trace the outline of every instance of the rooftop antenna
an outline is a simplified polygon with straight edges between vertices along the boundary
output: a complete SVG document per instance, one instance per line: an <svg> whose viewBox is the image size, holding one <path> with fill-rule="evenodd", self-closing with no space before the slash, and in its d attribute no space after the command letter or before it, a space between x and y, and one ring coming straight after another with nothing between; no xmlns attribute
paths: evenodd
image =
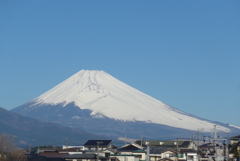
<svg viewBox="0 0 240 161"><path fill-rule="evenodd" d="M68 137L66 140L66 152L68 152Z"/></svg>
<svg viewBox="0 0 240 161"><path fill-rule="evenodd" d="M125 134L125 139L124 140L126 146L126 132Z"/></svg>
<svg viewBox="0 0 240 161"><path fill-rule="evenodd" d="M199 150L200 142L200 129L198 128L197 143L197 150Z"/></svg>

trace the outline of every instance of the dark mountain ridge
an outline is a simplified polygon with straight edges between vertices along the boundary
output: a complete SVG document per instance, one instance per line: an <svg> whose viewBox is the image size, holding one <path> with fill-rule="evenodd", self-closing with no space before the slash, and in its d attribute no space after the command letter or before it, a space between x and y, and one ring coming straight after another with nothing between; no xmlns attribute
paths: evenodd
<svg viewBox="0 0 240 161"><path fill-rule="evenodd" d="M8 111L0 107L0 133L5 133L13 136L16 144L20 146L25 146L32 145L30 146L51 145L56 145L61 146L65 144L67 139L68 140L68 144L75 145L80 145L84 144L87 140L92 139L105 139L104 137L100 136L87 132L84 130L71 127L62 126L62 125L56 123L44 122L31 118L22 116L22 115Z"/></svg>

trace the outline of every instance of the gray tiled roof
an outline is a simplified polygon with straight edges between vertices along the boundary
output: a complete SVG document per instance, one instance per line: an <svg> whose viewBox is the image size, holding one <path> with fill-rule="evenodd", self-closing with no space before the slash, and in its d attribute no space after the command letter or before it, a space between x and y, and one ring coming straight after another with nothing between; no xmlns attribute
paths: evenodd
<svg viewBox="0 0 240 161"><path fill-rule="evenodd" d="M82 146L87 147L98 147L96 146L102 147L106 147L111 144L112 140L89 140Z"/></svg>
<svg viewBox="0 0 240 161"><path fill-rule="evenodd" d="M95 154L75 154L71 155L68 155L62 158L69 159L97 159L97 155ZM106 157L99 156L100 159L102 159Z"/></svg>
<svg viewBox="0 0 240 161"><path fill-rule="evenodd" d="M233 140L238 139L236 140L240 139L240 135L236 135L238 136L234 136L229 139Z"/></svg>
<svg viewBox="0 0 240 161"><path fill-rule="evenodd" d="M176 141L178 140L165 141L157 140L151 141L153 140L149 141L148 141L150 146L163 147L172 147L177 146L173 143L176 142L177 142L177 143L179 147L188 147L191 142L192 141L186 141L182 140ZM139 140L134 143L138 143L136 144L141 145L145 147L146 147L145 141L144 141ZM165 143L162 145L160 145L160 141L161 142Z"/></svg>

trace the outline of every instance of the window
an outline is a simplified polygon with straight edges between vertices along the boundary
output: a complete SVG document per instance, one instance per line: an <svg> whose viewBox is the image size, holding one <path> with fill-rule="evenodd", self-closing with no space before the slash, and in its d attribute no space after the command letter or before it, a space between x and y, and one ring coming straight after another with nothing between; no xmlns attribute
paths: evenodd
<svg viewBox="0 0 240 161"><path fill-rule="evenodd" d="M109 157L110 153L105 153L105 157Z"/></svg>
<svg viewBox="0 0 240 161"><path fill-rule="evenodd" d="M183 158L183 154L182 153L178 153L178 157L181 158Z"/></svg>
<svg viewBox="0 0 240 161"><path fill-rule="evenodd" d="M177 156L173 153L166 153L166 157L174 157Z"/></svg>
<svg viewBox="0 0 240 161"><path fill-rule="evenodd" d="M188 155L187 160L192 161L193 160L193 156L189 156Z"/></svg>

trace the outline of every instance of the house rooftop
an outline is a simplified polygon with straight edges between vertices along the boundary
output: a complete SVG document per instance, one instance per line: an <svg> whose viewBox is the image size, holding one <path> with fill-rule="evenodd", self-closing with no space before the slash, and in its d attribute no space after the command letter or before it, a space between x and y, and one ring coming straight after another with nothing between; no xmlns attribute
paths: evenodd
<svg viewBox="0 0 240 161"><path fill-rule="evenodd" d="M82 146L87 147L98 147L96 146L101 147L106 147L110 145L112 141L113 140L89 140Z"/></svg>
<svg viewBox="0 0 240 161"><path fill-rule="evenodd" d="M63 158L68 159L97 159L97 155L95 154L75 154L71 155L68 155L63 157ZM99 159L107 159L105 157L99 156Z"/></svg>
<svg viewBox="0 0 240 161"><path fill-rule="evenodd" d="M155 148L150 148L150 153L155 154L159 154L163 153L167 151L169 151L173 153L176 153L178 151L176 149L168 148L157 147Z"/></svg>
<svg viewBox="0 0 240 161"><path fill-rule="evenodd" d="M127 152L128 151L132 151L143 150L133 145L129 144L128 146L123 147L117 150L122 152L124 151Z"/></svg>
<svg viewBox="0 0 240 161"><path fill-rule="evenodd" d="M190 146L188 145L192 142L191 141L185 140L180 140L176 141L178 140L162 141L160 140L148 141L139 140L135 142L136 144L141 145L144 147L146 147L146 142L149 142L149 146L162 147L172 147L176 146L177 143L179 147L185 147ZM160 146L160 142L162 143Z"/></svg>
<svg viewBox="0 0 240 161"><path fill-rule="evenodd" d="M69 155L69 153L60 153L57 151L44 151L46 152L41 152L39 155L39 156L43 156L49 158L61 158L65 156Z"/></svg>
<svg viewBox="0 0 240 161"><path fill-rule="evenodd" d="M236 135L238 136L234 136L229 139L233 140L240 140L240 135Z"/></svg>

